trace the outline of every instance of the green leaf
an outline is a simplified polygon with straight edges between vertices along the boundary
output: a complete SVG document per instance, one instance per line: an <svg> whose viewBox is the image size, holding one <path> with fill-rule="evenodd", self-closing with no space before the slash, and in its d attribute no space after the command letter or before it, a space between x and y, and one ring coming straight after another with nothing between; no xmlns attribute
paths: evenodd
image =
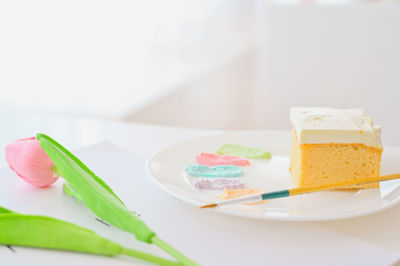
<svg viewBox="0 0 400 266"><path fill-rule="evenodd" d="M104 238L92 231L74 224L50 217L33 215L18 214L4 208L0 207L0 211L6 211L0 215L0 244L7 245L25 246L41 248L64 250L109 256L122 255L126 255L162 265L178 265L178 263L142 252L125 248L114 242Z"/></svg>
<svg viewBox="0 0 400 266"><path fill-rule="evenodd" d="M7 245L17 245L68 250L99 254L108 256L120 254L122 249L120 245L103 238L99 236L92 231L67 222L48 217L41 216L14 214L16 213L0 214L0 243Z"/></svg>
<svg viewBox="0 0 400 266"><path fill-rule="evenodd" d="M164 241L156 236L156 235L150 228L128 209L107 184L93 173L90 169L71 153L60 144L45 134L38 133L37 138L41 146L54 163L52 171L63 177L68 183L68 186L64 186L64 191L69 195L81 200L101 219L125 231L133 233L138 240L148 243L153 243L171 255L184 265L198 265ZM124 249L126 255L134 255L130 252L135 252L136 256L143 256L134 251Z"/></svg>
<svg viewBox="0 0 400 266"><path fill-rule="evenodd" d="M3 214L14 213L10 210L0 206L0 215Z"/></svg>
<svg viewBox="0 0 400 266"><path fill-rule="evenodd" d="M73 197L79 201L77 202L81 202L82 200L81 196L75 192L75 191L71 186L70 184L66 183L63 184L63 189L66 194L72 197Z"/></svg>
<svg viewBox="0 0 400 266"><path fill-rule="evenodd" d="M37 134L37 138L41 146L54 163L57 168L56 172L66 180L70 185L75 193L79 195L84 203L100 218L109 223L125 231L133 233L137 239L151 244L151 238L156 235L151 229L127 208L124 204L107 185L76 157L57 142L51 138L44 134Z"/></svg>

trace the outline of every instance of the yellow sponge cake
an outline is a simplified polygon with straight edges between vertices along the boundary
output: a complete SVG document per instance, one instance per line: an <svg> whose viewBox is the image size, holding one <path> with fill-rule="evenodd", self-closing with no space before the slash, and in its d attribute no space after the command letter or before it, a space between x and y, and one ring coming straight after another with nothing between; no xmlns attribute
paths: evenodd
<svg viewBox="0 0 400 266"><path fill-rule="evenodd" d="M290 118L293 128L293 138L292 149L290 159L290 170L295 182L298 187L307 187L350 180L356 180L360 178L379 176L382 147L380 139L380 127L374 125L371 118L361 109L346 109L320 108L312 107L314 108L291 108L290 113ZM379 183L360 186L363 188L374 188L379 186Z"/></svg>

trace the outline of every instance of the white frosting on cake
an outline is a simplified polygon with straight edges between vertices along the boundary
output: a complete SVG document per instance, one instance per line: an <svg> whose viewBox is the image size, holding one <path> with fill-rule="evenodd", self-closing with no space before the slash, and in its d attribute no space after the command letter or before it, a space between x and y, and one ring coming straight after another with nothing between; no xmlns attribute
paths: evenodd
<svg viewBox="0 0 400 266"><path fill-rule="evenodd" d="M380 137L381 130L379 126L375 126L371 118L361 109L336 109L332 108L304 107L296 107L290 109L290 119L293 126L296 131L299 142L312 144L323 143L359 143L375 147L382 147Z"/></svg>

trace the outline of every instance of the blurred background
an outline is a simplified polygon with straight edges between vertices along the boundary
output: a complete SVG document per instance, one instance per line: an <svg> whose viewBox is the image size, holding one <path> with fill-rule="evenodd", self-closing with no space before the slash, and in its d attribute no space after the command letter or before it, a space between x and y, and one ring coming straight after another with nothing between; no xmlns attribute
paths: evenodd
<svg viewBox="0 0 400 266"><path fill-rule="evenodd" d="M359 107L365 109L382 128L385 142L400 145L398 118L398 102L400 95L400 1L370 0L264 0L156 0L138 1L130 0L10 1L0 0L0 111L51 114L210 129L290 129L288 114L290 106L326 106L342 108Z"/></svg>

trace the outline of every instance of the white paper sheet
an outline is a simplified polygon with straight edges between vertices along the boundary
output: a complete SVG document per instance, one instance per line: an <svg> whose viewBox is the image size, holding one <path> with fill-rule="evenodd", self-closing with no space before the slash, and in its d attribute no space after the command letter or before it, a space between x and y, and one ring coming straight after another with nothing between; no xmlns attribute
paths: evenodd
<svg viewBox="0 0 400 266"><path fill-rule="evenodd" d="M145 175L145 158L110 143L103 143L77 151L76 155L84 162L99 176L109 184L130 209L139 213L144 221L162 238L202 265L390 265L399 258L399 254L351 237L331 231L315 224L307 223L268 221L255 220L225 215L198 209L175 200L154 186ZM168 257L156 247L136 241L133 235L123 232L111 226L107 226L95 220L95 215L83 204L65 195L62 190L62 179L48 189L36 189L23 182L10 169L0 169L0 205L22 213L41 214L63 219L91 229L108 238L129 247ZM68 252L43 250L30 248L14 247L15 253L3 245L0 249L1 265L100 265L118 265L147 264L140 261L125 257L112 258Z"/></svg>

